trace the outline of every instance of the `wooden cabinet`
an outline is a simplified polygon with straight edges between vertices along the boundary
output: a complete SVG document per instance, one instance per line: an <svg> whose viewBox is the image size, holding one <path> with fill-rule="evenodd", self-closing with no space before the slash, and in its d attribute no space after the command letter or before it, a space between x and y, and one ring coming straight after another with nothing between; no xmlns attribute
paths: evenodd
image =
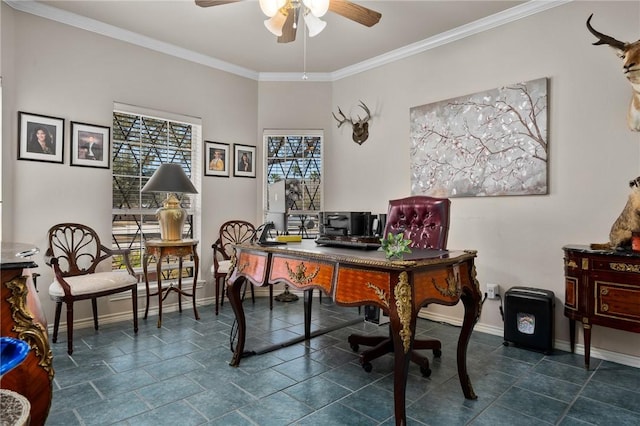
<svg viewBox="0 0 640 426"><path fill-rule="evenodd" d="M584 330L585 367L589 368L591 333L592 325L596 325L640 333L640 253L611 250L592 250L588 246L570 245L564 247L565 289L565 314L570 320L570 339L571 349L573 353L575 342L575 321L581 322Z"/></svg>
<svg viewBox="0 0 640 426"><path fill-rule="evenodd" d="M52 396L52 384L54 373L52 362L53 357L49 344L47 330L47 324L31 278L23 275L23 269L36 267L35 263L27 259L15 259L14 255L18 250L22 250L22 245L2 243L2 250L1 297L0 302L1 324L1 335L13 337L26 341L30 347L30 351L24 361L3 376L1 382L1 387L16 392L29 400L31 407L31 425L44 425L50 408Z"/></svg>

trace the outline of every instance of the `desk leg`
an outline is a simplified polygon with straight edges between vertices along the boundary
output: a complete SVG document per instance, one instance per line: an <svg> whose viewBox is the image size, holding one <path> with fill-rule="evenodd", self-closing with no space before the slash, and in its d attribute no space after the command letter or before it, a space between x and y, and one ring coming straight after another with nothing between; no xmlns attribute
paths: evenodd
<svg viewBox="0 0 640 426"><path fill-rule="evenodd" d="M143 267L143 273L145 281L146 291L146 305L145 309L144 318L146 321L148 314L150 298L150 293L148 275L148 263L149 257L146 253L143 257L142 261Z"/></svg>
<svg viewBox="0 0 640 426"><path fill-rule="evenodd" d="M465 313L461 332L459 338L457 348L457 361L459 378L465 398L470 399L478 399L474 391L468 374L466 362L466 357L468 345L473 328L479 318L481 309L482 298L479 289L479 284L475 277L476 273L475 266L472 266L470 281L470 285L464 285L462 289L461 299L465 308Z"/></svg>
<svg viewBox="0 0 640 426"><path fill-rule="evenodd" d="M181 304L182 298L182 276L183 262L183 258L179 257L178 278L178 300L179 312L182 313L182 302Z"/></svg>
<svg viewBox="0 0 640 426"><path fill-rule="evenodd" d="M161 280L162 282L161 268L162 258L162 254L157 258L156 267L157 276L158 294L158 317L157 328L161 328L162 320L162 312L163 294Z"/></svg>
<svg viewBox="0 0 640 426"><path fill-rule="evenodd" d="M228 298L236 319L238 328L238 337L236 342L236 346L230 365L235 367L239 366L244 349L246 334L246 321L242 304L241 295L241 289L243 285L247 280L243 278L238 278L233 282L229 279L227 286L227 296ZM246 285L252 285L248 281Z"/></svg>
<svg viewBox="0 0 640 426"><path fill-rule="evenodd" d="M196 250L194 246L193 253L193 259L194 263L193 276L194 274L193 281L192 295L194 315L196 320L200 319L196 306L196 289L197 281L199 266L199 259ZM217 282L216 285L217 288Z"/></svg>
<svg viewBox="0 0 640 426"><path fill-rule="evenodd" d="M313 294L313 289L304 291L304 330L305 340L309 340L311 337L311 330L310 332L311 324L311 317Z"/></svg>
<svg viewBox="0 0 640 426"><path fill-rule="evenodd" d="M402 272L399 277L399 282L394 286L393 295L389 304L390 331L393 342L394 354L394 408L395 422L396 426L406 425L406 386L411 353L414 344L417 312L413 307L413 289L409 284L406 272Z"/></svg>

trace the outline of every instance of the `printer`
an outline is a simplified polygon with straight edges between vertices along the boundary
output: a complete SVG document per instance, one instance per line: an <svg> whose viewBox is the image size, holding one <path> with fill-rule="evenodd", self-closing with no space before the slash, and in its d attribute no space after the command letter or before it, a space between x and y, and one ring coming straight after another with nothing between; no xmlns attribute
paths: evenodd
<svg viewBox="0 0 640 426"><path fill-rule="evenodd" d="M371 212L320 212L319 217L320 224L319 233L324 236L366 236L371 235Z"/></svg>

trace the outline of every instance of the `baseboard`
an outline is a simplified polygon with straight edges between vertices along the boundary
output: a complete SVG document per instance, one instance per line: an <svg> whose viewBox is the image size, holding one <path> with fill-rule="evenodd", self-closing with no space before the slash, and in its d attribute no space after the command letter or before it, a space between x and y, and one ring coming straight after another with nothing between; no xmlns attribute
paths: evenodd
<svg viewBox="0 0 640 426"><path fill-rule="evenodd" d="M640 368L640 357L614 352L591 346L590 357L617 363L633 367ZM462 326L462 320L457 317L452 317L436 313L426 312L424 309L417 315L421 318L428 319L433 321L445 323L459 327ZM504 332L503 328L480 323L475 325L474 330L485 333L498 336L504 336ZM554 339L554 348L563 351L570 352L570 342L562 340ZM584 344L576 344L574 353L584 355Z"/></svg>
<svg viewBox="0 0 640 426"><path fill-rule="evenodd" d="M640 357L614 352L591 346L591 357L621 364L633 367L640 368ZM463 321L459 318L430 312L426 312L424 309L417 315L421 318L444 323L460 327ZM100 315L100 324L106 324L129 320L131 317L129 311L115 314ZM497 336L503 336L504 332L503 328L480 323L477 323L473 330ZM93 319L89 317L87 318L74 320L74 328L78 329L88 327L93 327ZM198 309L210 306L213 310L214 297L206 297L197 300ZM569 352L570 350L570 342L556 339L553 344L556 349ZM255 293L256 297L268 297L269 294L268 287L255 287ZM178 303L163 303L163 312L173 312L178 311ZM575 344L575 354L584 355L584 344ZM151 307L148 315L153 316L157 315L158 311L158 307ZM290 291L293 293L303 296L303 291ZM50 323L48 327L50 335L52 333L53 325ZM139 311L139 319L141 319L145 309ZM185 308L188 312L191 308L190 304ZM66 327L66 323L61 323L61 328Z"/></svg>

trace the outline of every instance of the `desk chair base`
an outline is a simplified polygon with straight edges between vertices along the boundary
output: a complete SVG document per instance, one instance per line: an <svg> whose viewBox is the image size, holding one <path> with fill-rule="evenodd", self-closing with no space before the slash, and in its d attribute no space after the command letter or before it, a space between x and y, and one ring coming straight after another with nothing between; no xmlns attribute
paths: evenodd
<svg viewBox="0 0 640 426"><path fill-rule="evenodd" d="M360 363L366 372L372 372L372 366L371 361L388 353L394 353L393 341L391 337L377 336L350 335L348 339L351 349L357 353L359 349L359 345L363 345L372 347L371 349L364 351L360 354ZM411 361L419 365L421 373L425 378L431 376L431 371L428 358L417 353L416 350L433 350L434 357L438 358L442 355L441 348L441 342L437 340L415 340L413 349L411 355Z"/></svg>

